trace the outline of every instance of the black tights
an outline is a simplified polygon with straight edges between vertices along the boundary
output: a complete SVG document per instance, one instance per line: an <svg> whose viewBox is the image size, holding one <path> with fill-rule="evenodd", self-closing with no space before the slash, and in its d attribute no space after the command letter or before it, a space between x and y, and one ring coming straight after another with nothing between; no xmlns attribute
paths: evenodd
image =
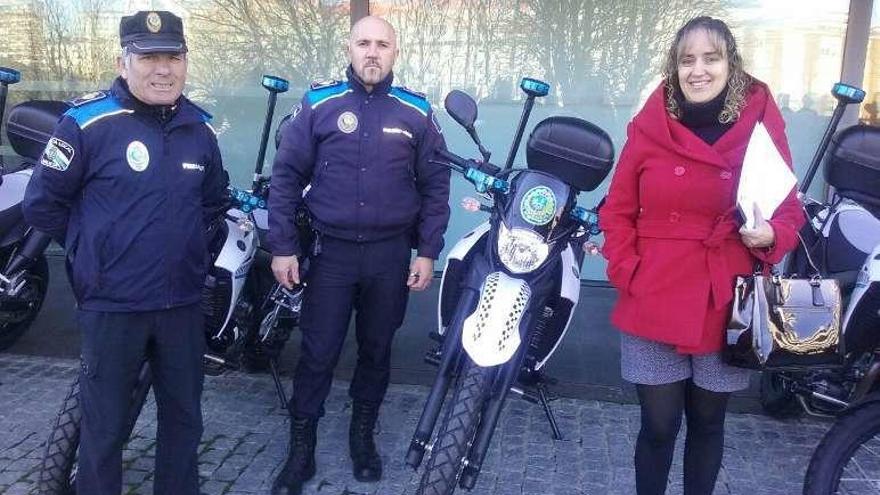
<svg viewBox="0 0 880 495"><path fill-rule="evenodd" d="M686 415L687 423L684 457L684 495L711 495L721 464L723 452L725 410L730 394L710 391L700 388L690 379L669 384L657 385L636 385L641 408L641 427L635 449L636 486L638 495L661 495L665 493L676 440L681 424L682 412Z"/></svg>

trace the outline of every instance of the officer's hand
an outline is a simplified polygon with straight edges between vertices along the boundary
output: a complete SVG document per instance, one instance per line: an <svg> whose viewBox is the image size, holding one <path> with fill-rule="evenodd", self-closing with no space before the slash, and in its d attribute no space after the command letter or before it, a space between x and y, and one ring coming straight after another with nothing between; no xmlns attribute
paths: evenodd
<svg viewBox="0 0 880 495"><path fill-rule="evenodd" d="M764 218L759 208L756 203L753 208L755 220L755 228L751 229L744 225L739 230L743 244L749 248L766 248L774 245L775 241L775 233L771 225Z"/></svg>
<svg viewBox="0 0 880 495"><path fill-rule="evenodd" d="M296 256L273 256L271 266L276 281L286 288L291 290L295 284L300 284L298 261Z"/></svg>
<svg viewBox="0 0 880 495"><path fill-rule="evenodd" d="M433 259L425 257L416 257L411 264L410 271L407 281L407 285L411 290L420 291L425 290L430 284L432 280L434 263Z"/></svg>

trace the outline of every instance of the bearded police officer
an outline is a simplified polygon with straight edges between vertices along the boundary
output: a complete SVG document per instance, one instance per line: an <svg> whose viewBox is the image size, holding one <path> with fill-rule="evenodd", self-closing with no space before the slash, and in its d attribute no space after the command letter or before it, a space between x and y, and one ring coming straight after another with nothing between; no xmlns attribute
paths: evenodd
<svg viewBox="0 0 880 495"><path fill-rule="evenodd" d="M199 302L206 269L207 253L205 235L207 214L222 209L228 179L222 165L216 137L209 124L210 116L181 95L187 74L186 47L181 19L169 12L139 12L120 21L122 53L117 62L119 76L108 91L95 92L75 101L57 126L25 195L24 214L32 226L51 234L65 246L69 272L78 307L77 320L81 335L80 399L82 414L76 493L92 495L117 495L121 492L122 450L130 397L144 358L150 362L158 413L154 494L198 494L197 450L202 432L201 399L203 379L201 360L205 343Z"/></svg>
<svg viewBox="0 0 880 495"><path fill-rule="evenodd" d="M270 240L275 278L286 287L299 282L299 256L308 255L311 260L301 320L302 352L295 372L291 414L291 441L288 458L273 486L273 494L298 494L315 472L314 454L317 422L321 415L353 310L356 314L358 361L349 392L353 400L349 439L354 475L359 481L379 481L382 467L373 439L374 425L388 384L391 340L404 315L409 290L425 290L433 276L433 262L441 251L448 218L449 171L428 161L446 144L425 96L392 84L392 68L399 52L394 28L380 17L364 17L352 27L348 48L350 63L345 81L311 85L284 131L274 164L269 208ZM297 234L294 211L304 202L310 212L316 237L307 254Z"/></svg>

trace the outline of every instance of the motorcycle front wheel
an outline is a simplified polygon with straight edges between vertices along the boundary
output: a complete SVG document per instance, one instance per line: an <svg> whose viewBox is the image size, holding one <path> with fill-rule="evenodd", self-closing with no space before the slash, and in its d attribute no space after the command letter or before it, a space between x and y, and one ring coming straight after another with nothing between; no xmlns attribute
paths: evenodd
<svg viewBox="0 0 880 495"><path fill-rule="evenodd" d="M814 452L807 470L804 485L804 495L859 494L880 493L878 488L880 481L880 402L875 402L840 417L825 435Z"/></svg>
<svg viewBox="0 0 880 495"><path fill-rule="evenodd" d="M77 376L64 400L60 411L54 423L48 439L38 475L38 494L43 495L76 495L76 476L78 451L80 440L80 424L82 416L79 397L79 376ZM144 405L152 383L149 365L145 362L141 370L131 396L129 414L125 434L125 439L130 436Z"/></svg>
<svg viewBox="0 0 880 495"><path fill-rule="evenodd" d="M440 427L417 491L415 495L450 495L454 492L460 478L465 461L481 418L483 406L488 396L492 373L490 368L482 368L466 358L455 384L451 401Z"/></svg>
<svg viewBox="0 0 880 495"><path fill-rule="evenodd" d="M48 287L49 277L49 270L45 256L40 256L34 262L25 275L26 282L20 293L13 298L0 298L0 352L12 346L27 330L37 315L45 298Z"/></svg>

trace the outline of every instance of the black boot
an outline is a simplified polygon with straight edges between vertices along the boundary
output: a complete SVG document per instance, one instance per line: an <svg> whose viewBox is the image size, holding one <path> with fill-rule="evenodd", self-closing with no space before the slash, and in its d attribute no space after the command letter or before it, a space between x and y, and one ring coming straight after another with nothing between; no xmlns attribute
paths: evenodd
<svg viewBox="0 0 880 495"><path fill-rule="evenodd" d="M302 485L313 477L316 471L314 455L316 442L317 419L291 417L290 442L287 460L281 472L273 483L271 495L301 495Z"/></svg>
<svg viewBox="0 0 880 495"><path fill-rule="evenodd" d="M356 480L362 482L376 482L381 479L382 471L382 463L376 449L373 436L380 404L363 401L353 401L352 415L349 434L350 452L353 465L353 474Z"/></svg>

